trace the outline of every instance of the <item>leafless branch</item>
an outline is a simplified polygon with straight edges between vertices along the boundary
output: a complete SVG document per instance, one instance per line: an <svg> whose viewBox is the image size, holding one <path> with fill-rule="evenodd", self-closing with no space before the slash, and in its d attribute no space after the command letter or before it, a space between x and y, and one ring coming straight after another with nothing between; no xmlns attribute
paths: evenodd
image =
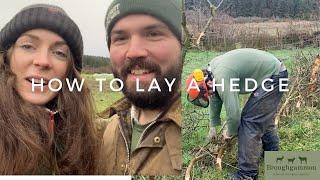
<svg viewBox="0 0 320 180"><path fill-rule="evenodd" d="M207 1L210 5L210 7L215 6L210 2L212 1L208 0Z"/></svg>
<svg viewBox="0 0 320 180"><path fill-rule="evenodd" d="M220 7L224 0L221 0L217 7L215 8L218 9Z"/></svg>
<svg viewBox="0 0 320 180"><path fill-rule="evenodd" d="M211 11L211 16L208 20L205 26L198 37L196 43L198 47L202 38L205 34L210 24L216 13L216 10L220 7L224 0L221 0L219 4L217 5L219 6L214 6L211 2L210 0L207 0L208 4L209 3Z"/></svg>

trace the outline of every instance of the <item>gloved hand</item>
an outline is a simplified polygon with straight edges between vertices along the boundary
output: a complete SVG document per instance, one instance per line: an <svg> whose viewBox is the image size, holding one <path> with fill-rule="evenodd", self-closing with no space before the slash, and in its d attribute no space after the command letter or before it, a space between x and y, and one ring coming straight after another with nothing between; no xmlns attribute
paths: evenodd
<svg viewBox="0 0 320 180"><path fill-rule="evenodd" d="M231 140L232 136L228 135L228 133L227 129L224 129L222 134L224 142L225 141Z"/></svg>
<svg viewBox="0 0 320 180"><path fill-rule="evenodd" d="M209 142L216 140L217 138L216 128L214 127L210 127L210 129L208 133L207 138Z"/></svg>
<svg viewBox="0 0 320 180"><path fill-rule="evenodd" d="M206 83L208 91L209 96L212 96L214 93L213 88L213 84L212 80L208 80L207 82L206 80Z"/></svg>

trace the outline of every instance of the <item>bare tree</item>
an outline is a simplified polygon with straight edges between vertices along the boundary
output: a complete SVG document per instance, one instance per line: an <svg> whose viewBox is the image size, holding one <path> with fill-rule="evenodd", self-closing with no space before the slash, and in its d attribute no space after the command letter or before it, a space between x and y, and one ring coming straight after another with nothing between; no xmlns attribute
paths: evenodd
<svg viewBox="0 0 320 180"><path fill-rule="evenodd" d="M183 51L182 58L184 61L187 50L191 47L191 36L186 24L187 24L186 21L185 8L184 3L185 5L185 0L182 0L182 25L184 37L183 42Z"/></svg>
<svg viewBox="0 0 320 180"><path fill-rule="evenodd" d="M205 26L201 32L198 38L197 37L196 45L199 46L201 39L205 34L212 20L215 16L216 14L216 10L220 7L224 0L221 0L220 2L216 7L213 3L212 4L210 0L207 0L208 4L209 2L211 12L211 16L208 20Z"/></svg>

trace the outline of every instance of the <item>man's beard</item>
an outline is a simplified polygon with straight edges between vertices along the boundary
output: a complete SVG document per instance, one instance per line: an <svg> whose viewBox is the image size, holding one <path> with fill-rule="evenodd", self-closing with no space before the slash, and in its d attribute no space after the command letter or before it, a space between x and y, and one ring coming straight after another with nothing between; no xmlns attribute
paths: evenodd
<svg viewBox="0 0 320 180"><path fill-rule="evenodd" d="M161 72L161 69L159 65L152 62L153 61L142 59L134 59L132 60L127 60L122 68L119 74L113 67L112 69L114 76L122 80L124 84L122 91L126 97L131 103L140 108L153 110L162 108L166 107L170 103L172 103L171 100L174 95L177 94L178 88L180 88L181 75L182 67L182 63L180 63L170 67L166 72ZM146 83L147 82L139 82L139 87L143 88L145 92L137 92L136 83L135 81L127 82L127 77L135 67L139 67L141 69L145 69L149 71L149 73L155 73L155 78L159 85L161 92L156 89L151 89L153 90L148 91L151 81ZM170 83L175 79L170 92L167 84L164 78Z"/></svg>

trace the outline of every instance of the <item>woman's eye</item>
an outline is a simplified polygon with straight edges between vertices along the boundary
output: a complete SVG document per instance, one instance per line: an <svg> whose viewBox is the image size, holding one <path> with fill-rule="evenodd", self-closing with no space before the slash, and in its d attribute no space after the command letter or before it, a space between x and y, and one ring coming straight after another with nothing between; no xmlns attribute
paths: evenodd
<svg viewBox="0 0 320 180"><path fill-rule="evenodd" d="M68 57L67 53L66 53L62 51L54 51L53 53L60 58L64 58L64 59L68 58Z"/></svg>
<svg viewBox="0 0 320 180"><path fill-rule="evenodd" d="M20 48L27 50L30 50L35 48L30 44L23 44L19 46L21 47Z"/></svg>

